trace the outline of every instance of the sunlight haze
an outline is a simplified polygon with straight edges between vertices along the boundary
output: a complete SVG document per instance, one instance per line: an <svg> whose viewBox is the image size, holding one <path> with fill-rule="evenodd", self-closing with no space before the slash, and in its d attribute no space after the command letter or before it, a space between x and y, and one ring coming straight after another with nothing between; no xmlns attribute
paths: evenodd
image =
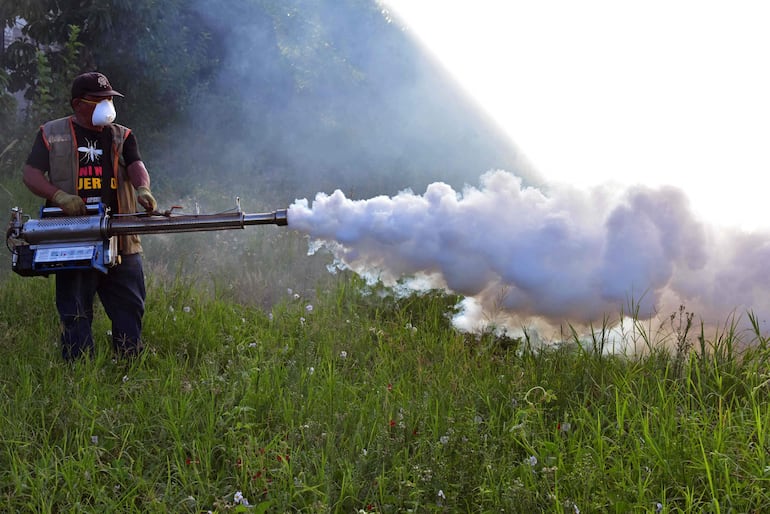
<svg viewBox="0 0 770 514"><path fill-rule="evenodd" d="M654 1L639 3L591 0L584 2L553 1L533 2L495 0L389 0L385 2L396 20L429 49L479 104L505 130L536 171L549 181L566 182L583 188L608 182L621 184L674 185L685 190L696 213L711 223L749 228L770 228L765 203L767 178L770 167L768 144L770 140L770 70L766 64L770 38L770 5L764 2Z"/></svg>

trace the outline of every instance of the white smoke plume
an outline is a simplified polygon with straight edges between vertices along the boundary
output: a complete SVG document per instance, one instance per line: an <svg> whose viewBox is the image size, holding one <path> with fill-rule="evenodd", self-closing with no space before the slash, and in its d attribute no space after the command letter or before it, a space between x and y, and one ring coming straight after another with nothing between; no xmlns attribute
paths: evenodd
<svg viewBox="0 0 770 514"><path fill-rule="evenodd" d="M465 296L465 312L455 320L458 327L470 330L483 328L489 322L520 327L538 320L557 325L566 322L577 324L596 323L624 312L642 319L673 313L681 304L705 321L720 324L728 317L751 310L761 315L769 308L770 275L765 271L770 258L770 234L749 234L713 228L696 219L682 190L671 187L652 188L641 186L621 190L607 186L582 191L566 185L552 185L547 194L537 188L523 187L521 179L503 170L484 173L479 188L467 186L461 194L442 182L431 183L422 196L406 190L393 197L380 196L364 200L349 200L339 189L330 195L319 192L311 206L306 199L298 200L288 210L289 227L307 234L316 245L329 247L341 264L362 275L375 276L390 285L403 278L409 283L444 288Z"/></svg>

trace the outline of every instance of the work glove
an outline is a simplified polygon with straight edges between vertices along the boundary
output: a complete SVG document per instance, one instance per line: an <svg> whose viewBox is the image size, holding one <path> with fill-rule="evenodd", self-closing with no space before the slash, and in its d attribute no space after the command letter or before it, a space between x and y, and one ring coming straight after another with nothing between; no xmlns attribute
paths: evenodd
<svg viewBox="0 0 770 514"><path fill-rule="evenodd" d="M80 196L67 193L62 190L58 190L52 198L53 202L60 207L65 214L71 216L82 215L86 215L86 207L84 201Z"/></svg>
<svg viewBox="0 0 770 514"><path fill-rule="evenodd" d="M144 207L146 211L150 212L154 212L157 208L157 202L151 192L148 186L140 186L137 190L137 201Z"/></svg>

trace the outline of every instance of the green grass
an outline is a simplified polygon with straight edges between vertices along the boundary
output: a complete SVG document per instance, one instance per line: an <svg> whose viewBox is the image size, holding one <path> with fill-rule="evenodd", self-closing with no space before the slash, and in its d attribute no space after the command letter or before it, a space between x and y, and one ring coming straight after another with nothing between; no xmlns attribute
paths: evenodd
<svg viewBox="0 0 770 514"><path fill-rule="evenodd" d="M345 274L321 287L287 292L269 311L231 297L217 300L194 280L150 273L145 331L148 352L136 362L113 361L108 349L108 322L101 311L94 322L99 349L94 360L68 364L60 360L51 279L4 276L0 296L0 510L11 512L382 512L765 512L770 510L770 415L767 342L756 334L741 342L731 329L708 338L694 333L695 349L650 342L648 351L633 357L610 355L571 342L538 349L523 340L486 334L473 336L456 332L449 321L458 299L438 291L400 299ZM249 509L234 501L238 491L249 501Z"/></svg>

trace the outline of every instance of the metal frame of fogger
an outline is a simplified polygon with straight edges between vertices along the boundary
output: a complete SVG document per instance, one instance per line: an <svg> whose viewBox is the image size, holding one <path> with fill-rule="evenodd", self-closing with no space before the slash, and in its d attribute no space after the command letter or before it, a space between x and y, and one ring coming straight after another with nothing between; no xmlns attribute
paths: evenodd
<svg viewBox="0 0 770 514"><path fill-rule="evenodd" d="M11 209L11 218L7 232L7 245L12 254L12 270L23 276L46 275L66 270L95 269L105 273L119 262L117 236L167 233L242 229L249 225L287 225L287 209L281 209L265 213L245 213L241 211L240 200L236 198L236 210L215 214L176 214L173 209L163 212L139 213L131 215L113 215L100 203L86 204L87 214L82 216L67 216L58 208L41 208L40 219L30 219L17 207Z"/></svg>

